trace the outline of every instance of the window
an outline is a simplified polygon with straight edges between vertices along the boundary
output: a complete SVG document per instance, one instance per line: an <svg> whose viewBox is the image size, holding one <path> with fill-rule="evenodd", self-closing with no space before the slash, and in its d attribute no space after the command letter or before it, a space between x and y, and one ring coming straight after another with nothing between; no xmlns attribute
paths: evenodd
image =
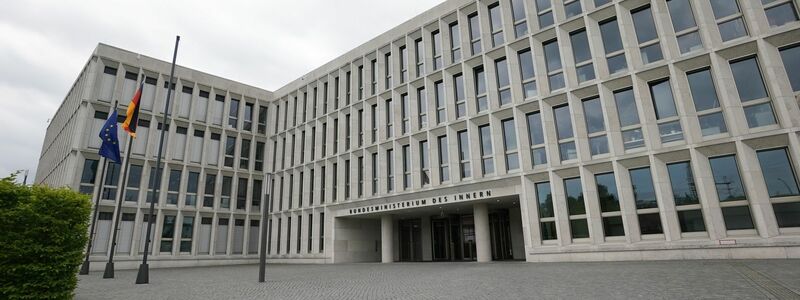
<svg viewBox="0 0 800 300"><path fill-rule="evenodd" d="M463 74L460 73L453 76L453 80L454 84L453 86L455 98L456 118L461 118L466 116L466 97L464 87L464 79Z"/></svg>
<svg viewBox="0 0 800 300"><path fill-rule="evenodd" d="M698 113L698 118L703 136L719 134L727 132L726 124L724 120L723 113L717 95L714 82L709 68L699 70L687 73L687 77L695 109Z"/></svg>
<svg viewBox="0 0 800 300"><path fill-rule="evenodd" d="M309 197L309 206L313 206L314 205L315 187L315 183L316 179L315 174L315 168L312 166L310 170L309 185L308 191Z"/></svg>
<svg viewBox="0 0 800 300"><path fill-rule="evenodd" d="M477 66L479 67L474 68L475 84L475 88L477 111L480 112L484 111L489 109L485 72L482 66Z"/></svg>
<svg viewBox="0 0 800 300"><path fill-rule="evenodd" d="M497 2L489 6L490 29L492 36L493 47L496 47L504 43L503 28L502 14L501 9L498 2Z"/></svg>
<svg viewBox="0 0 800 300"><path fill-rule="evenodd" d="M230 203L232 192L232 177L228 176L223 176L222 184L222 188L220 202L220 207L223 208L230 208Z"/></svg>
<svg viewBox="0 0 800 300"><path fill-rule="evenodd" d="M102 188L101 199L106 200L116 200L117 189L120 179L120 172L121 166L113 162L106 160L107 167L105 177L102 182L103 184Z"/></svg>
<svg viewBox="0 0 800 300"><path fill-rule="evenodd" d="M548 76L548 81L551 92L565 87L565 83L560 55L557 40L551 40L543 44Z"/></svg>
<svg viewBox="0 0 800 300"><path fill-rule="evenodd" d="M668 0L667 4L672 22L673 28L675 32L679 49L682 54L688 53L697 50L702 49L703 46L698 29L699 29L695 21L693 10L689 0Z"/></svg>
<svg viewBox="0 0 800 300"><path fill-rule="evenodd" d="M778 27L788 23L793 22L798 20L797 10L792 1L784 0L762 0L762 1L767 19L771 27Z"/></svg>
<svg viewBox="0 0 800 300"><path fill-rule="evenodd" d="M347 71L345 75L345 106L349 105L350 104L351 96L351 72ZM387 55L387 76L392 73L390 72L391 64L389 63L390 59L389 55ZM387 88L389 85L387 81L387 83Z"/></svg>
<svg viewBox="0 0 800 300"><path fill-rule="evenodd" d="M758 151L757 155L769 196L773 206L779 228L789 227L800 227L800 197L800 190L792 162L789 158L788 152L788 148L780 148Z"/></svg>
<svg viewBox="0 0 800 300"><path fill-rule="evenodd" d="M285 254L289 254L291 247L291 241L292 221L292 217L290 216L288 217L287 218L287 224L286 239L286 243ZM298 232L300 231L298 228Z"/></svg>
<svg viewBox="0 0 800 300"><path fill-rule="evenodd" d="M439 164L439 182L445 182L449 181L450 174L449 173L449 159L448 146L447 135L437 137L438 158Z"/></svg>
<svg viewBox="0 0 800 300"><path fill-rule="evenodd" d="M471 176L470 150L469 138L466 130L457 132L458 142L459 159L460 175L461 179L472 177Z"/></svg>
<svg viewBox="0 0 800 300"><path fill-rule="evenodd" d="M243 130L247 131L251 131L252 129L253 113L254 105L251 103L246 103L245 106L244 115Z"/></svg>
<svg viewBox="0 0 800 300"><path fill-rule="evenodd" d="M371 170L372 176L372 183L371 187L372 195L376 195L378 192L378 168L379 170L378 163L379 165L378 158L378 153L372 153L371 156L371 162L372 166Z"/></svg>
<svg viewBox="0 0 800 300"><path fill-rule="evenodd" d="M251 202L252 210L250 211L257 212L258 212L262 201L262 196L264 192L263 189L262 181L254 179L253 182L251 196Z"/></svg>
<svg viewBox="0 0 800 300"><path fill-rule="evenodd" d="M501 58L495 61L495 67L498 90L498 98L500 102L500 107L511 103L512 101L510 86L510 81L508 67L508 63L506 58Z"/></svg>
<svg viewBox="0 0 800 300"><path fill-rule="evenodd" d="M265 106L259 106L257 125L257 132L260 134L266 134L266 121L268 112L268 108Z"/></svg>
<svg viewBox="0 0 800 300"><path fill-rule="evenodd" d="M551 0L535 0L537 10L539 25L540 29L546 28L554 24L553 10L551 4Z"/></svg>
<svg viewBox="0 0 800 300"><path fill-rule="evenodd" d="M203 207L212 208L214 207L214 202L216 190L216 175L210 174L206 174L204 186L204 194Z"/></svg>
<svg viewBox="0 0 800 300"><path fill-rule="evenodd" d="M614 91L614 96L620 125L622 132L623 143L625 150L633 149L642 147L645 145L644 138L638 115L638 110L634 96L634 91L630 88Z"/></svg>
<svg viewBox="0 0 800 300"><path fill-rule="evenodd" d="M729 155L727 156L708 158L710 163L717 195L719 199L724 221L728 230L754 229L753 221L751 216L746 194L739 172L735 155Z"/></svg>
<svg viewBox="0 0 800 300"><path fill-rule="evenodd" d="M312 237L312 233L313 225L312 227L313 219L313 214L308 213L307 230L307 252L305 253L311 253L312 249L312 241L313 241Z"/></svg>
<svg viewBox="0 0 800 300"><path fill-rule="evenodd" d="M139 193L141 182L143 166L131 164L129 168L128 178L123 199L130 202L138 202L139 197Z"/></svg>
<svg viewBox="0 0 800 300"><path fill-rule="evenodd" d="M674 200L678 214L679 223L682 232L701 232L706 231L694 180L690 164L689 162L680 162L667 165Z"/></svg>
<svg viewBox="0 0 800 300"><path fill-rule="evenodd" d="M358 141L358 147L359 147L363 146L364 142L364 111L363 109L359 109L357 113L357 119ZM313 146L314 141L312 139L312 148ZM312 129L312 137L313 135L313 127ZM313 149L312 152L313 154Z"/></svg>
<svg viewBox="0 0 800 300"><path fill-rule="evenodd" d="M327 179L328 174L326 172L326 168L323 164L323 166L321 166L321 170L322 176L320 180L320 204L325 204L326 190L326 185Z"/></svg>
<svg viewBox="0 0 800 300"><path fill-rule="evenodd" d="M531 160L534 167L541 165L545 165L547 162L547 157L545 147L545 141L543 133L541 116L540 112L535 112L527 114L527 122L530 146L531 148Z"/></svg>
<svg viewBox="0 0 800 300"><path fill-rule="evenodd" d="M385 83L385 89L391 89L392 87L392 82L393 66L391 53L386 53L384 57L384 61Z"/></svg>
<svg viewBox="0 0 800 300"><path fill-rule="evenodd" d="M407 93L405 93L400 95L401 105L401 130L403 135L408 134L410 127L410 120L409 113L410 115L409 108L410 110L409 103L409 98Z"/></svg>
<svg viewBox="0 0 800 300"><path fill-rule="evenodd" d="M608 237L613 236L624 236L625 234L620 207L619 200L614 173L595 174L595 179L601 212L604 235Z"/></svg>
<svg viewBox="0 0 800 300"><path fill-rule="evenodd" d="M189 172L189 175L187 179L187 183L186 194L184 202L185 202L185 206L195 206L197 202L197 196L199 180L199 172Z"/></svg>
<svg viewBox="0 0 800 300"><path fill-rule="evenodd" d="M567 19L580 14L582 13L581 0L565 0L564 3L565 15Z"/></svg>
<svg viewBox="0 0 800 300"><path fill-rule="evenodd" d="M364 171L363 156L359 156L357 159L357 178L358 182L357 191L357 195L359 198L363 196L364 186Z"/></svg>
<svg viewBox="0 0 800 300"><path fill-rule="evenodd" d="M558 239L555 221L555 215L553 201L550 184L549 182L540 182L535 184L536 194L537 198L540 227L541 236L542 240L554 240Z"/></svg>
<svg viewBox="0 0 800 300"><path fill-rule="evenodd" d="M470 35L470 39L471 49L472 55L476 55L482 51L481 44L481 35L480 22L479 17L477 12L468 16Z"/></svg>
<svg viewBox="0 0 800 300"><path fill-rule="evenodd" d="M241 210L245 210L247 207L246 202L247 204L247 195L248 179L246 178L238 178L237 192L236 205L236 209Z"/></svg>
<svg viewBox="0 0 800 300"><path fill-rule="evenodd" d="M334 110L338 109L340 100L340 81L338 76L334 78L334 95L333 108ZM288 110L288 106L287 104L287 108Z"/></svg>
<svg viewBox="0 0 800 300"><path fill-rule="evenodd" d="M233 167L234 163L235 147L236 143L236 137L231 136L226 137L225 153L224 166L227 167Z"/></svg>
<svg viewBox="0 0 800 300"><path fill-rule="evenodd" d="M431 33L433 46L432 50L433 58L432 57L433 69L434 71L439 70L443 65L442 53L442 49L441 34L439 30L437 30Z"/></svg>
<svg viewBox="0 0 800 300"><path fill-rule="evenodd" d="M683 134L674 100L672 91L669 79L660 80L648 83L654 107L660 135L662 143L683 140Z"/></svg>
<svg viewBox="0 0 800 300"><path fill-rule="evenodd" d="M349 150L351 146L351 115L346 113L345 118L345 151Z"/></svg>
<svg viewBox="0 0 800 300"><path fill-rule="evenodd" d="M428 112L428 107L427 96L424 87L417 89L418 110L419 126L420 130L427 127L428 120L427 116Z"/></svg>
<svg viewBox="0 0 800 300"><path fill-rule="evenodd" d="M319 244L318 242L319 247L319 251L321 254L324 250L324 244L325 246L324 240L325 232L324 225L325 223L324 212L320 212L319 217Z"/></svg>
<svg viewBox="0 0 800 300"><path fill-rule="evenodd" d="M449 30L451 41L450 45L451 47L451 54L452 64L460 61L462 57L461 52L461 45L460 28L458 23L454 22L449 25Z"/></svg>
<svg viewBox="0 0 800 300"><path fill-rule="evenodd" d="M92 195L94 190L94 183L97 176L97 168L99 163L98 160L86 159L84 163L82 171L79 192L85 194Z"/></svg>
<svg viewBox="0 0 800 300"><path fill-rule="evenodd" d="M374 96L377 92L377 78L378 70L377 61L378 60L375 59L371 60L371 92Z"/></svg>
<svg viewBox="0 0 800 300"><path fill-rule="evenodd" d="M423 186L430 185L430 173L429 150L429 145L427 140L420 142L419 146L420 156L420 170L421 182Z"/></svg>
<svg viewBox="0 0 800 300"><path fill-rule="evenodd" d="M518 170L520 165L519 158L516 135L516 129L514 119L510 118L502 121L503 137L504 146L505 150L505 160L507 171Z"/></svg>
<svg viewBox="0 0 800 300"><path fill-rule="evenodd" d="M642 235L653 234L662 234L663 230L661 222L655 190L652 178L651 171L649 167L628 170L633 191L639 223L640 231Z"/></svg>
<svg viewBox="0 0 800 300"><path fill-rule="evenodd" d="M400 82L401 84L407 82L409 77L408 76L408 64L407 66L408 58L408 52L407 47L404 45L399 48L400 52L400 61L401 73Z"/></svg>
<svg viewBox="0 0 800 300"><path fill-rule="evenodd" d="M483 175L491 174L494 173L494 163L493 156L492 137L491 130L489 125L484 125L479 127L479 133L481 149L481 158Z"/></svg>
<svg viewBox="0 0 800 300"><path fill-rule="evenodd" d="M636 34L639 48L643 64L647 64L662 60L663 56L659 41L659 37L656 28L650 6L647 5L632 11L633 24Z"/></svg>
<svg viewBox="0 0 800 300"><path fill-rule="evenodd" d="M238 124L239 106L240 102L236 99L231 99L230 106L228 121L228 127L236 129Z"/></svg>
<svg viewBox="0 0 800 300"><path fill-rule="evenodd" d="M768 93L765 87L756 57L751 57L731 62L730 65L739 96L740 100L744 106L745 117L750 128L753 128L776 124L776 121Z"/></svg>
<svg viewBox="0 0 800 300"><path fill-rule="evenodd" d="M393 116L392 99L389 99L385 101L385 107L386 129L386 139L392 138L393 134Z"/></svg>
<svg viewBox="0 0 800 300"><path fill-rule="evenodd" d="M526 99L532 98L538 94L537 89L535 77L535 74L532 51L528 48L518 52L517 54L520 66L521 78L522 80L523 94Z"/></svg>
<svg viewBox="0 0 800 300"><path fill-rule="evenodd" d="M377 141L377 133L378 129L377 124L377 104L372 104L370 110L371 108L371 119L370 117L371 125L371 139L372 143L376 143Z"/></svg>
<svg viewBox="0 0 800 300"><path fill-rule="evenodd" d="M339 149L338 144L339 146L339 137L338 139L339 133L339 120L338 118L333 120L333 154L337 154Z"/></svg>
<svg viewBox="0 0 800 300"><path fill-rule="evenodd" d="M445 100L444 85L443 81L439 81L434 83L435 91L435 101L437 113L436 118L437 116L437 124L440 124L446 121L446 107Z"/></svg>
<svg viewBox="0 0 800 300"><path fill-rule="evenodd" d="M192 243L194 223L194 216L184 216L182 221L180 243L179 247L181 253L191 253L192 249Z"/></svg>
<svg viewBox="0 0 800 300"><path fill-rule="evenodd" d="M417 77L421 77L425 75L424 60L425 62L425 54L424 56L425 51L423 42L422 38L418 38L420 39L415 40L414 45L415 43L416 73Z"/></svg>
<svg viewBox="0 0 800 300"><path fill-rule="evenodd" d="M741 14L737 0L714 0L710 2L723 43L724 42L739 38L747 35L748 34L745 26L742 13Z"/></svg>
<svg viewBox="0 0 800 300"><path fill-rule="evenodd" d="M344 195L345 200L349 200L350 199L351 191L350 187L351 177L351 168L350 161L349 159L344 161L345 163L344 172L345 174L343 179L345 184L344 185Z"/></svg>
<svg viewBox="0 0 800 300"><path fill-rule="evenodd" d="M364 67L365 66L362 65L358 66L357 76L358 94L358 98L359 100L363 99L364 93Z"/></svg>
<svg viewBox="0 0 800 300"><path fill-rule="evenodd" d="M167 254L172 253L173 245L173 241L175 234L175 228L176 216L168 215L164 215L163 220L161 239L159 251Z"/></svg>
<svg viewBox="0 0 800 300"><path fill-rule="evenodd" d="M793 91L798 92L800 91L800 45L795 45L780 49L780 54L786 71L793 90Z"/></svg>
<svg viewBox="0 0 800 300"><path fill-rule="evenodd" d="M559 146L560 157L562 161L577 159L577 150L575 143L570 110L568 105L565 105L554 108L554 116L556 124L556 129Z"/></svg>
<svg viewBox="0 0 800 300"><path fill-rule="evenodd" d="M511 0L512 12L514 26L515 38L520 38L528 33L528 28L526 20L526 15L525 4L523 0Z"/></svg>
<svg viewBox="0 0 800 300"><path fill-rule="evenodd" d="M394 190L394 162L393 149L388 149L386 152L386 163L387 185L387 192L390 193Z"/></svg>
<svg viewBox="0 0 800 300"><path fill-rule="evenodd" d="M585 206L582 187L581 180L578 176L577 178L564 179L564 187L566 194L567 209L568 211L571 235L573 239L588 238L590 237Z"/></svg>
<svg viewBox="0 0 800 300"><path fill-rule="evenodd" d="M577 31L570 33L570 37L576 66L576 71L579 83L595 79L595 74L587 34L585 28ZM578 0L576 3L580 3Z"/></svg>
<svg viewBox="0 0 800 300"><path fill-rule="evenodd" d="M601 101L599 97L595 97L582 101L584 114L589 141L590 151L591 155L595 155L604 154L609 152L608 140L606 136L606 131L602 105Z"/></svg>
<svg viewBox="0 0 800 300"><path fill-rule="evenodd" d="M242 169L249 169L249 165L250 151L251 141L246 139L242 139L240 153L240 161L239 168Z"/></svg>
<svg viewBox="0 0 800 300"><path fill-rule="evenodd" d="M615 17L601 22L600 25L600 31L604 48L607 66L608 66L609 74L614 74L627 69L627 63L617 20Z"/></svg>
<svg viewBox="0 0 800 300"><path fill-rule="evenodd" d="M404 190L409 188L411 183L411 163L410 150L409 145L403 145L402 148L402 152L403 174L403 188Z"/></svg>
<svg viewBox="0 0 800 300"><path fill-rule="evenodd" d="M167 204L177 205L180 191L181 182L182 174L181 170L176 170L172 169L174 170L170 170L169 181L168 183Z"/></svg>
<svg viewBox="0 0 800 300"><path fill-rule="evenodd" d="M327 138L328 132L327 127L327 123L322 123L322 130L321 134L322 138L321 143L321 157L324 158L327 156ZM275 151L273 151L273 154L278 153Z"/></svg>

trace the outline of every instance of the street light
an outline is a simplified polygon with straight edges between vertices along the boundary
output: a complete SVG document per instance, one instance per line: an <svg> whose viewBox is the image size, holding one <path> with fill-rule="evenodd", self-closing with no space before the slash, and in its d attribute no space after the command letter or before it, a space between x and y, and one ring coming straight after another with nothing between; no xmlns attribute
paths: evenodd
<svg viewBox="0 0 800 300"><path fill-rule="evenodd" d="M265 179L264 190L266 195L266 199L261 204L261 242L260 247L259 270L259 282L265 282L266 256L267 246L266 248L267 240L266 242L267 232L267 213L268 203L270 203L271 199L272 190L270 189L272 180L273 174L265 171Z"/></svg>

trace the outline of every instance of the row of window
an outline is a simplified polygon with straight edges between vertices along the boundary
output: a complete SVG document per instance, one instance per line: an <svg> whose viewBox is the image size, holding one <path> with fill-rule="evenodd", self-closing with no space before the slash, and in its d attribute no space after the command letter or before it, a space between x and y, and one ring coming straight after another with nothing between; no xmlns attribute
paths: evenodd
<svg viewBox="0 0 800 300"><path fill-rule="evenodd" d="M590 234L584 189L581 177L563 178L564 199L554 199L551 182L547 181L535 183L538 211L542 240L558 240L558 214L568 218L569 229L560 229L564 233L569 232L571 239L589 238ZM786 148L757 151L757 155L777 223L779 228L800 227L800 203L797 177L788 156ZM736 155L726 155L709 158L714 187L718 198L726 230L752 230L756 229L747 190L740 173ZM708 214L704 210L712 209L701 204L697 186L690 161L667 163L667 171L678 222L682 233L705 232L707 221L703 218ZM647 166L628 170L639 229L642 235L664 234L662 220L666 219L665 212L658 204L666 200L659 201L653 179L651 168ZM609 237L626 235L623 222L617 178L621 175L612 172L593 175L596 185L604 236ZM566 213L556 213L554 201L565 201Z"/></svg>
<svg viewBox="0 0 800 300"><path fill-rule="evenodd" d="M303 231L301 230L304 217L300 214L295 215L286 217L285 227L285 231L282 230L284 223L281 217L276 217L277 226L275 242L276 241L275 255L296 253L300 254L302 249ZM324 253L325 225L325 215L323 211L318 214L318 244L317 253ZM306 240L306 253L312 253L313 241L313 214L309 213L306 218ZM273 230L272 219L268 220L267 254L273 254L272 239ZM296 226L295 235L291 236L292 230L292 226ZM294 239L294 247L292 249L292 240Z"/></svg>

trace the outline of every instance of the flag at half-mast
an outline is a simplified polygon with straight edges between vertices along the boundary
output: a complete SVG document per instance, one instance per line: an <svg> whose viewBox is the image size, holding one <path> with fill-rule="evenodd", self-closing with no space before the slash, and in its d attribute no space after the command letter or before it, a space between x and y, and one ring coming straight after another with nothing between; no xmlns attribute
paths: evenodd
<svg viewBox="0 0 800 300"><path fill-rule="evenodd" d="M143 91L144 84L145 78L143 77L140 85L136 91L128 106L126 116L127 116L122 126L125 131L133 138L136 138L136 131L138 123L139 118L140 102Z"/></svg>

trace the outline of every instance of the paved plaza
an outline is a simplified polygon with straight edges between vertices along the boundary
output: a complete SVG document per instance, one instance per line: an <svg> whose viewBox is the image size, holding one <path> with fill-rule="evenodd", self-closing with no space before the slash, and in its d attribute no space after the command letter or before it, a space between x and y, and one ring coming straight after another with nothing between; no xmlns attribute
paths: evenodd
<svg viewBox="0 0 800 300"><path fill-rule="evenodd" d="M150 285L135 285L136 270L116 271L117 279L102 279L102 271L80 277L75 299L455 299L529 299L534 298L557 299L615 299L630 298L655 299L800 299L800 260L775 260L729 261L671 261L572 263L535 263L513 262L481 263L405 263L383 264L309 265L268 265L266 284L257 282L258 267L253 265L195 268L151 269Z"/></svg>

